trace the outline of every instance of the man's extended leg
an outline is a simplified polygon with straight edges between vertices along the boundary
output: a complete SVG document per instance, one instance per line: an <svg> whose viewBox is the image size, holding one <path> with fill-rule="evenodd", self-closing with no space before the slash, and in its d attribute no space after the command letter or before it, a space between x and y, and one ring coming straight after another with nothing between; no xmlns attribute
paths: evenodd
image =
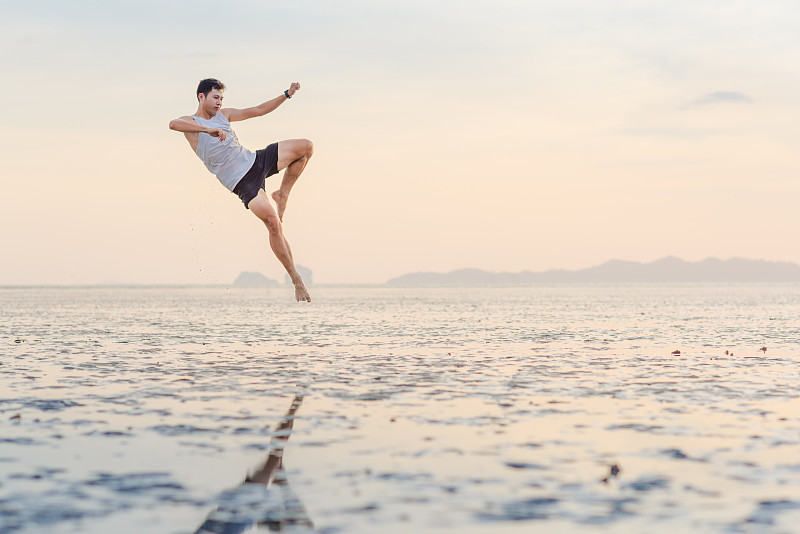
<svg viewBox="0 0 800 534"><path fill-rule="evenodd" d="M285 170L280 188L271 195L277 206L277 213L280 220L282 221L290 191L302 172L313 153L313 143L306 139L295 139L278 142L278 170Z"/></svg>
<svg viewBox="0 0 800 534"><path fill-rule="evenodd" d="M295 287L295 294L297 301L303 301L312 302L299 273L296 269L288 242L283 234L281 222L267 198L265 191L261 189L258 194L248 205L249 209L260 219L264 222L268 230L270 245L275 255L283 265Z"/></svg>

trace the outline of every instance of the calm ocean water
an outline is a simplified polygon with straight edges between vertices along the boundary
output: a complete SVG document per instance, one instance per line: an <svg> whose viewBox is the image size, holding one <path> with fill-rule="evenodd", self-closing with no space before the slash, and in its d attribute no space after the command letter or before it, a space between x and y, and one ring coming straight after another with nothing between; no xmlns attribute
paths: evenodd
<svg viewBox="0 0 800 534"><path fill-rule="evenodd" d="M294 303L289 289L241 289L210 287L96 288L0 288L0 532L243 532L265 530L333 532L638 532L798 533L800 506L800 285L722 286L718 285L484 288L316 287L311 306Z"/></svg>

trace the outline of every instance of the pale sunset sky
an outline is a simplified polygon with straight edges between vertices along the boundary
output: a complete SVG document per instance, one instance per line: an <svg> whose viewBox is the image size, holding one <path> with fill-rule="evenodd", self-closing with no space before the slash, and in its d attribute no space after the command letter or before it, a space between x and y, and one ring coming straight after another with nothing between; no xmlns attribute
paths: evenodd
<svg viewBox="0 0 800 534"><path fill-rule="evenodd" d="M648 262L670 254L695 262L711 256L800 262L800 126L800 4L794 0L727 1L667 0L504 0L182 1L2 1L0 68L3 82L0 217L0 285L126 283L230 283L242 270L257 271L282 282L283 270L269 248L265 227L207 171L180 134L168 129L169 120L196 111L195 89L200 78L217 77L226 83L225 106L243 108L277 97L294 80L303 84L300 93L267 116L233 124L241 143L253 151L281 139L305 137L315 141L315 154L291 195L284 223L297 263L310 267L317 283L378 283L410 271L445 271L465 267L507 271L586 268L613 258ZM267 179L267 192L277 189L278 176Z"/></svg>

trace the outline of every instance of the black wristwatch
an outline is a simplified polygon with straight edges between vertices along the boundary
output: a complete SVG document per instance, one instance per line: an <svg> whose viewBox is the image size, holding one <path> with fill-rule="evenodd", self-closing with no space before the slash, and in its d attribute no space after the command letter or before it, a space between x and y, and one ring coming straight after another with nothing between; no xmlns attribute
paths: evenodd
<svg viewBox="0 0 800 534"><path fill-rule="evenodd" d="M285 90L284 93L287 98L288 99L293 98L288 94L288 90Z"/></svg>

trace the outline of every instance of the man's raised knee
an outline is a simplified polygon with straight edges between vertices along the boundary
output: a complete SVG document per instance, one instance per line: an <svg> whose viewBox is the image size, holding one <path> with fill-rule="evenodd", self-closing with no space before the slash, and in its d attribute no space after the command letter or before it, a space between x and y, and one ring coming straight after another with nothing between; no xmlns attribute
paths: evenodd
<svg viewBox="0 0 800 534"><path fill-rule="evenodd" d="M307 139L304 139L305 157L310 158L313 154L313 142Z"/></svg>

